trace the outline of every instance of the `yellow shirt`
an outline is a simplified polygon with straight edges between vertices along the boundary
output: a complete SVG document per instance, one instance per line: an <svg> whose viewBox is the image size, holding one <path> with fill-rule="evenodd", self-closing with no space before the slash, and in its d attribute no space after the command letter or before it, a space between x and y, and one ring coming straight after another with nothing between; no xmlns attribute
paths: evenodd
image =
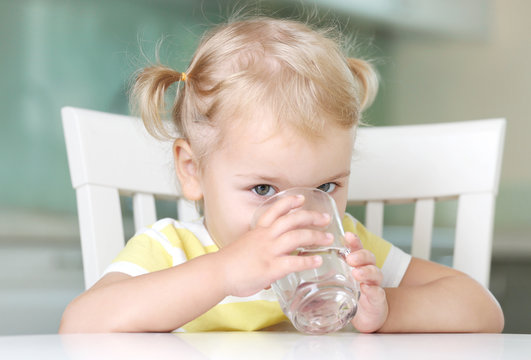
<svg viewBox="0 0 531 360"><path fill-rule="evenodd" d="M150 227L142 230L129 240L124 248L106 270L104 274L111 272L120 272L134 276L165 269L181 264L198 256L218 251L218 247L214 243L203 224L202 219L192 222L182 222L171 219L161 219ZM237 330L250 331L263 329L287 321L272 290L268 289L249 297L241 297L229 296L205 313L175 331L195 332L200 331L224 331ZM390 243L368 232L363 225L347 213L342 221L345 231L352 232L358 235L364 247L374 253L376 258L376 265L381 268L384 276L383 287L396 287L400 282L407 268L411 257L395 247Z"/></svg>

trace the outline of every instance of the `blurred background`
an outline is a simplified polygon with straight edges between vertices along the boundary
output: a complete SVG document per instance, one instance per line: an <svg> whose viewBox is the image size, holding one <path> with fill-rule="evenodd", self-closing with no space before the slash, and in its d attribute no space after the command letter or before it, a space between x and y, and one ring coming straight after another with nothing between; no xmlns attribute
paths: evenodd
<svg viewBox="0 0 531 360"><path fill-rule="evenodd" d="M0 247L0 334L56 333L64 306L84 290L75 196L70 180L60 116L61 107L68 105L116 113L128 114L127 88L131 74L146 61L140 49L152 60L157 41L164 37L161 60L177 69L185 69L203 31L245 5L251 11L258 4L263 13L281 17L305 18L304 14L316 12L315 22L337 23L346 35L356 39L355 55L373 60L381 75L381 89L375 104L366 114L365 121L373 126L444 122L500 117L508 120L500 188L497 203L490 288L503 306L506 317L506 332L531 333L531 216L531 110L528 103L531 93L531 25L528 16L531 12L531 2L523 0L273 0L269 1L179 0L22 0L16 1L0 0ZM433 260L451 264L452 233L449 229L455 221L455 204L449 202L437 207ZM387 208L385 237L407 250L413 213L409 205Z"/></svg>

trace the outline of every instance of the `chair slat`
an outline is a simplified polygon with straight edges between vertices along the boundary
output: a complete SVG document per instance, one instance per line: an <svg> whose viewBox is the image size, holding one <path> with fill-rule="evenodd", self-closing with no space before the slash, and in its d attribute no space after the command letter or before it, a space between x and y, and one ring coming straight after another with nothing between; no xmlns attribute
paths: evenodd
<svg viewBox="0 0 531 360"><path fill-rule="evenodd" d="M124 246L124 235L119 194L118 189L95 185L84 185L76 188L79 221L85 279L85 287L88 289L97 281L105 269Z"/></svg>
<svg viewBox="0 0 531 360"><path fill-rule="evenodd" d="M133 207L134 219L135 231L138 231L143 228L156 222L157 219L155 199L153 195L144 193L135 193L133 196Z"/></svg>
<svg viewBox="0 0 531 360"><path fill-rule="evenodd" d="M420 199L416 201L414 220L412 244L411 254L416 257L423 258L421 259L429 260L432 240L433 224L435 204L434 199Z"/></svg>
<svg viewBox="0 0 531 360"><path fill-rule="evenodd" d="M383 233L384 204L384 202L380 201L369 201L366 206L366 215L365 224L368 230L374 234L378 236L382 237Z"/></svg>
<svg viewBox="0 0 531 360"><path fill-rule="evenodd" d="M495 195L492 193L473 193L459 196L457 213L456 232L453 267L468 274L485 286L488 286L489 280L492 245L492 237L495 203Z"/></svg>
<svg viewBox="0 0 531 360"><path fill-rule="evenodd" d="M195 204L183 198L181 198L177 200L177 209L178 219L181 221L192 221L197 219L201 216L200 215L196 208Z"/></svg>

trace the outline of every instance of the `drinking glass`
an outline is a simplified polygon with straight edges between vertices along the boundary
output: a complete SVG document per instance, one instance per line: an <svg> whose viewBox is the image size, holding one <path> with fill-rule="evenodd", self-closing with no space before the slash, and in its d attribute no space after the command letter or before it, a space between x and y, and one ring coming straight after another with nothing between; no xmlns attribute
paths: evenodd
<svg viewBox="0 0 531 360"><path fill-rule="evenodd" d="M273 196L260 205L254 214L252 227L259 218L270 206L283 197L297 195L303 195L305 200L302 206L291 211L310 210L329 214L331 221L327 227L317 229L334 235L334 243L328 246L296 248L295 254L299 256L320 255L323 261L319 268L292 273L273 283L272 287L285 314L299 331L311 334L322 334L337 331L344 327L354 316L358 307L359 291L359 285L352 276L352 268L345 262L345 257L350 252L344 241L344 233L334 199L326 193L314 188L293 188L279 193Z"/></svg>

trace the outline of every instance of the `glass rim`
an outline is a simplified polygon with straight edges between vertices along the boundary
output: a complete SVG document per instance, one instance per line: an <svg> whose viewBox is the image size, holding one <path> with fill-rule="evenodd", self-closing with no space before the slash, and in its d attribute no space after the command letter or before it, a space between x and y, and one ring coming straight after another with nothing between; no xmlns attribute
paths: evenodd
<svg viewBox="0 0 531 360"><path fill-rule="evenodd" d="M293 187L281 191L271 196L264 200L257 206L253 215L251 223L251 227L255 227L257 219L257 213L262 209L270 205L286 194L293 192L293 196L297 195L301 195L305 196L305 202L307 199L306 194L311 194L320 196L324 200L328 202L331 212L330 216L338 216L337 211L337 207L334 199L327 193L317 188L309 187Z"/></svg>
<svg viewBox="0 0 531 360"><path fill-rule="evenodd" d="M269 202L271 200L285 195L290 192L298 192L296 191L305 192L309 192L318 194L322 195L328 199L334 200L333 199L329 194L324 191L317 188L309 187L292 187L294 188L289 188L281 191L269 197L262 202L259 206L260 207L265 204ZM292 195L300 195L296 193Z"/></svg>

